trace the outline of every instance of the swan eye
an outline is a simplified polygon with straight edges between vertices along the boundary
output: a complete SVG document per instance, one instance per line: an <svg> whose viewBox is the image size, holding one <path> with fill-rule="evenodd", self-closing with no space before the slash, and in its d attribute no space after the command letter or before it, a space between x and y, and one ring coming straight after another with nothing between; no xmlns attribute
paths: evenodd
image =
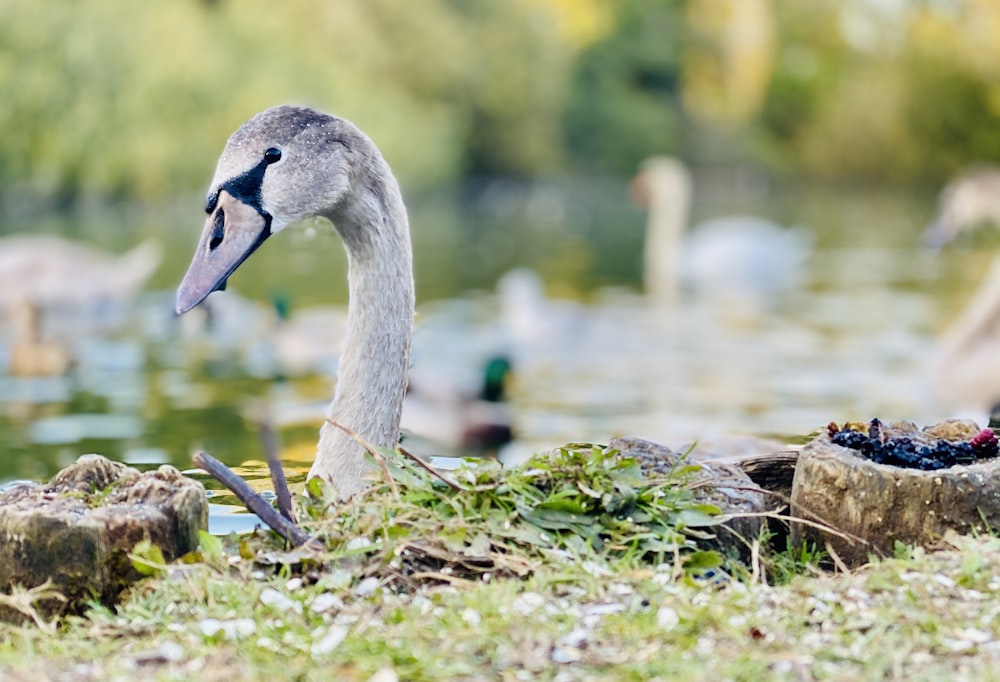
<svg viewBox="0 0 1000 682"><path fill-rule="evenodd" d="M273 164L281 159L282 153L280 149L274 147L267 149L264 153L263 159L266 164Z"/></svg>
<svg viewBox="0 0 1000 682"><path fill-rule="evenodd" d="M224 231L225 219L224 212L221 208L216 214L213 224L213 231L209 243L209 250L213 251L221 245L224 239Z"/></svg>

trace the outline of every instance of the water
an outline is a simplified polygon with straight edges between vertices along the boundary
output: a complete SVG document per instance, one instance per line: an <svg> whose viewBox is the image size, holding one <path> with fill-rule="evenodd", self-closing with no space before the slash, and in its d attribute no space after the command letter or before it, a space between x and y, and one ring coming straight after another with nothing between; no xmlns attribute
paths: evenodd
<svg viewBox="0 0 1000 682"><path fill-rule="evenodd" d="M464 387L474 386L483 358L502 351L515 361L512 403L518 439L501 454L507 461L570 441L605 442L615 435L637 434L673 445L718 434L747 433L801 439L830 421L907 418L925 424L957 413L935 398L928 379L938 335L973 291L990 258L984 250L950 249L935 257L918 249L918 234L934 208L927 196L790 188L761 193L704 192L695 208L695 218L741 211L809 227L818 244L804 288L763 308L694 298L672 307L655 306L639 293L644 214L627 203L622 183L588 183L527 189L501 185L477 189L475 203L466 196L411 198L419 312L414 347L414 373ZM81 454L93 451L146 469L165 462L188 470L192 453L199 448L236 467L260 489L269 488L255 419L264 413L281 426L283 458L293 483L300 484L309 463L322 409L331 394L337 358L329 353L309 361L314 371L285 367L276 356L274 297L290 302L293 313L321 304L346 305L345 261L339 242L320 223L273 239L231 279L229 292L213 295L211 319L197 311L178 320L171 314L173 291L189 260L202 219L197 200L166 208L85 213L69 216L7 216L2 230L56 232L119 252L148 236L164 243L167 258L123 326L92 332L76 328L60 332L78 362L67 376L28 378L0 375L0 481L47 478ZM493 291L500 274L521 265L544 276L548 297L509 310ZM219 492L213 500L213 530L245 528L248 518L231 518L232 498ZM2 352L9 353L8 325Z"/></svg>

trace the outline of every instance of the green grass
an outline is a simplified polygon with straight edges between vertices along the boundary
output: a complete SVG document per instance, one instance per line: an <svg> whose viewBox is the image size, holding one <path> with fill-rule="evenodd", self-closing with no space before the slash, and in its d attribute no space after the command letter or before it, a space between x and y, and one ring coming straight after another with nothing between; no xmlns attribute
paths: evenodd
<svg viewBox="0 0 1000 682"><path fill-rule="evenodd" d="M685 472L633 488L634 463L600 450L576 448L508 475L484 467L459 474L462 492L431 484L413 469L397 472L398 490L385 486L310 523L326 541L324 551L287 550L270 534L205 541L201 551L141 582L114 608L96 605L82 617L71 617L53 627L0 625L0 679L119 679L288 680L371 679L439 680L598 679L999 679L1000 645L1000 538L951 537L946 549L935 553L902 548L895 557L846 574L823 573L816 567L822 555L811 549L775 552L755 541L747 564L728 562L732 580L698 578L710 533L682 522L686 508L711 517L685 487ZM541 510L555 510L571 515L539 516ZM662 552L659 543L673 543L673 551Z"/></svg>

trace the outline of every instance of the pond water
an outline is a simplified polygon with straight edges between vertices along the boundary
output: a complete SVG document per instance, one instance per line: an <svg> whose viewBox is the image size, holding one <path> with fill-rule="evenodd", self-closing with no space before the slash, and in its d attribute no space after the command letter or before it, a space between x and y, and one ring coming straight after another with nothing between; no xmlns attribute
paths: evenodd
<svg viewBox="0 0 1000 682"><path fill-rule="evenodd" d="M636 434L674 446L719 434L759 434L800 441L830 421L907 418L922 424L958 414L959 407L937 400L928 377L939 335L972 294L990 261L989 249L949 248L936 256L920 249L919 234L933 213L934 195L803 188L735 187L709 179L694 208L694 219L733 213L753 214L808 228L816 243L803 287L763 305L686 295L672 306L655 305L641 293L640 265L645 215L627 201L624 182L581 181L532 186L485 184L445 197L410 197L418 292L418 316L413 358L414 376L472 388L485 358L502 352L514 362L511 403L517 439L500 454L505 461L571 441L605 442L615 435ZM293 363L286 360L276 339L286 325L274 313L277 300L295 317L318 306L346 305L345 260L338 239L321 222L286 232L269 241L230 281L230 291L212 296L211 317L197 310L179 319L172 314L173 290L189 262L202 218L197 198L162 207L81 210L71 215L40 215L14 210L3 217L2 232L54 232L120 253L145 238L163 244L166 259L125 320L101 329L80 320L46 322L52 333L72 350L76 366L65 376L29 378L0 374L0 481L46 478L84 452L95 452L145 468L167 462L187 470L192 452L201 448L234 467L261 489L269 487L256 420L263 413L279 425L286 468L298 482L308 467L323 407L332 393L337 357L327 351L326 312L318 311ZM544 280L544 298L503 299L494 288L502 273L528 267ZM3 325L1 368L10 348L10 323ZM214 529L240 526L217 514Z"/></svg>

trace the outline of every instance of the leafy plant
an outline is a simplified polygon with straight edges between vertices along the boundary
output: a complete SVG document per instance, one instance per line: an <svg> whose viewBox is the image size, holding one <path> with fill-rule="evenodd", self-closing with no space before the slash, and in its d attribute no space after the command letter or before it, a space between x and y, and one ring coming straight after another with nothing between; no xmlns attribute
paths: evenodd
<svg viewBox="0 0 1000 682"><path fill-rule="evenodd" d="M460 490L453 489L410 462L394 466L395 494L387 484L342 506L318 513L322 505L313 498L304 499L302 507L313 520L311 524L335 553L368 563L357 575L383 575L386 566L405 582L417 575L431 574L440 581L446 568L449 579L467 579L486 575L526 575L542 564L606 559L623 561L627 565L690 561L691 571L719 565L721 558L707 544L715 539L709 528L720 522L718 507L699 501L687 486L693 467L679 467L660 479L646 478L637 462L603 446L576 444L533 458L513 470L482 462L453 472Z"/></svg>

